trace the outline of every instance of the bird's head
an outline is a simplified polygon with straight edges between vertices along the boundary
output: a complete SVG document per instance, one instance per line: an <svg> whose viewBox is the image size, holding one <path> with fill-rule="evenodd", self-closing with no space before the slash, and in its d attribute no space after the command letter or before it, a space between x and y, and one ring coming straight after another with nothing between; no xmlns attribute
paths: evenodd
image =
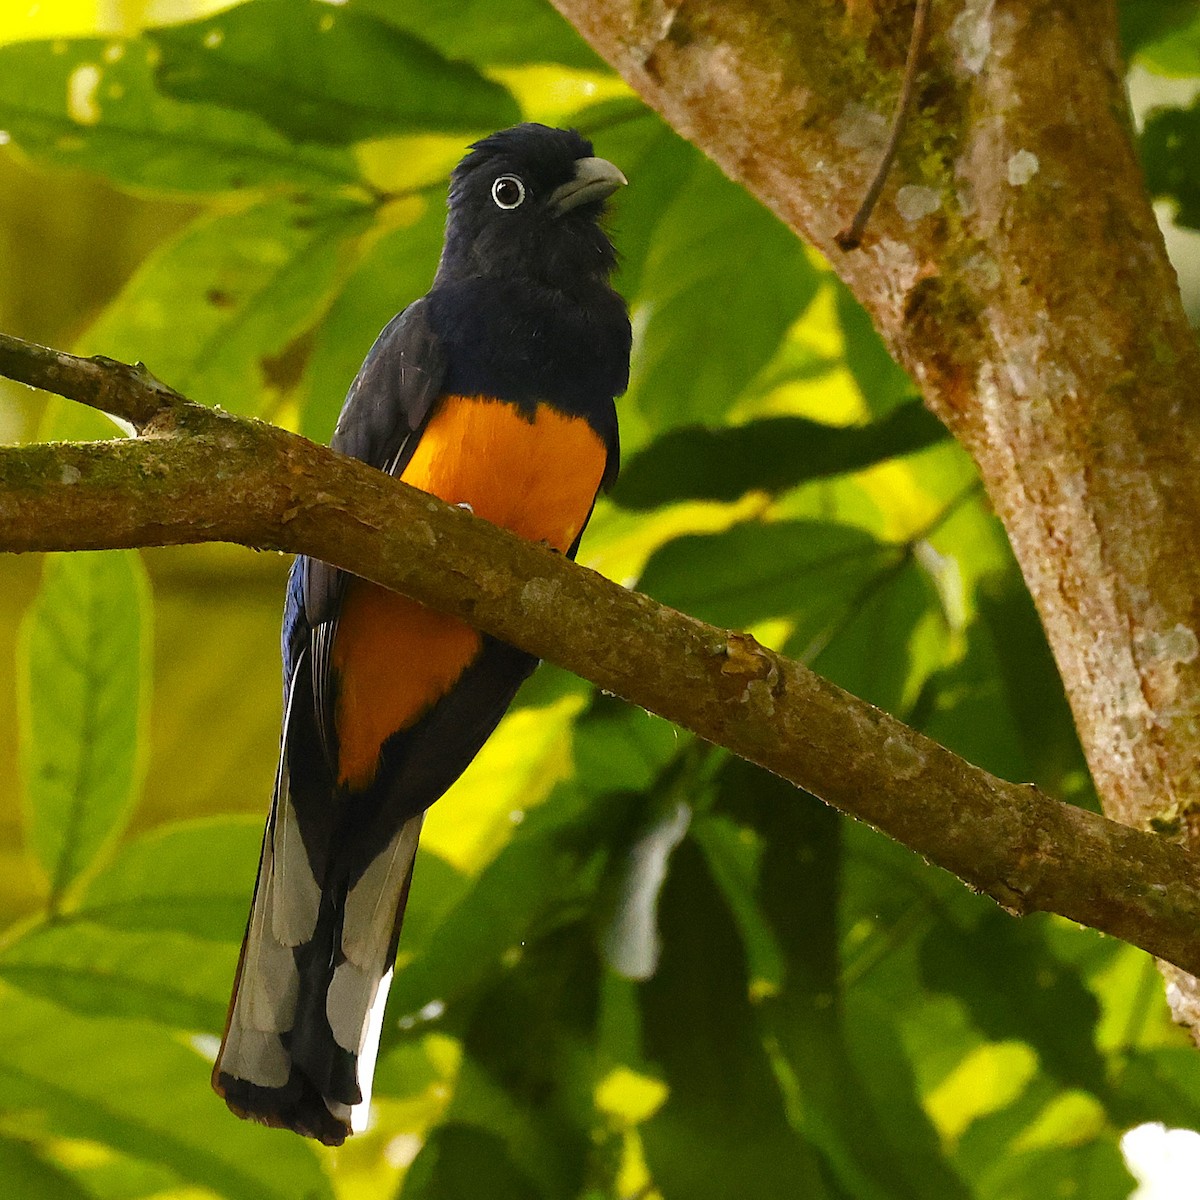
<svg viewBox="0 0 1200 1200"><path fill-rule="evenodd" d="M524 279L567 292L589 284L606 282L616 263L614 250L600 223L607 197L628 181L612 163L593 156L592 144L576 132L528 123L495 133L477 142L452 173L445 243L437 277L442 281L475 276L498 276L510 279Z"/></svg>

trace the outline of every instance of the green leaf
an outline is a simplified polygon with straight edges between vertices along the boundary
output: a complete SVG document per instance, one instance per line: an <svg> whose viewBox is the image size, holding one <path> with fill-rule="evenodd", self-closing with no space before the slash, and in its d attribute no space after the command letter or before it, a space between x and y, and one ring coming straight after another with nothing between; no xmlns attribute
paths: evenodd
<svg viewBox="0 0 1200 1200"><path fill-rule="evenodd" d="M546 1197L579 1196L592 1147L594 1081L590 1049L597 1023L600 968L589 923L576 919L527 940L511 954L505 970L495 976L471 1004L462 1035L464 1062L446 1120L482 1127L503 1139L510 1162Z"/></svg>
<svg viewBox="0 0 1200 1200"><path fill-rule="evenodd" d="M582 792L596 796L618 791L648 791L669 761L688 745L687 737L669 722L653 714L630 706L614 697L596 693L574 727L575 784Z"/></svg>
<svg viewBox="0 0 1200 1200"><path fill-rule="evenodd" d="M919 953L925 937L934 938L942 931L957 932L959 920L968 922L993 904L972 894L948 873L930 865L914 853L861 822L845 821L841 826L844 848L839 924L841 935L839 979L845 1010L844 1031L848 1053L882 1114L900 1110L905 1098L924 1097L985 1041L958 1000L930 993L923 983Z"/></svg>
<svg viewBox="0 0 1200 1200"><path fill-rule="evenodd" d="M1024 745L999 672L998 652L983 621L974 621L968 629L965 652L959 660L935 673L928 681L915 710L912 723L924 733L969 761L1002 778L1015 781L1030 779L1030 769Z"/></svg>
<svg viewBox="0 0 1200 1200"><path fill-rule="evenodd" d="M341 145L397 132L483 132L517 123L521 113L509 92L465 62L452 62L422 40L364 12L337 8L317 0L252 0L210 18L149 30L147 35L162 53L155 77L161 90L181 100L212 103L257 116L296 141Z"/></svg>
<svg viewBox="0 0 1200 1200"><path fill-rule="evenodd" d="M173 1034L155 1026L139 1022L82 1018L42 1000L7 989L0 992L0 1083L9 1113L39 1122L39 1128L62 1137L90 1140L169 1168L185 1180L232 1200L332 1200L332 1192L308 1143L234 1119L209 1089L210 1063Z"/></svg>
<svg viewBox="0 0 1200 1200"><path fill-rule="evenodd" d="M692 824L690 834L703 851L708 867L721 890L738 927L746 955L752 991L775 993L783 983L785 970L781 946L761 906L759 893L764 846L753 830L737 824L723 816L705 813ZM789 805L800 794L786 784ZM730 767L742 760L730 760L722 774L722 781Z"/></svg>
<svg viewBox="0 0 1200 1200"><path fill-rule="evenodd" d="M1087 779L1087 767L1059 673L1031 597L1016 570L1002 577L992 577L978 598L980 617L988 629L996 655L996 664L1010 711L1022 741L1029 769L1025 777L1057 795L1067 797L1071 778ZM1078 803L1077 794L1068 797Z"/></svg>
<svg viewBox="0 0 1200 1200"><path fill-rule="evenodd" d="M504 1140L491 1131L477 1126L459 1123L445 1123L435 1129L407 1173L398 1200L475 1200L479 1195L480 1182L486 1180L488 1200L541 1200L544 1195L513 1163Z"/></svg>
<svg viewBox="0 0 1200 1200"><path fill-rule="evenodd" d="M466 59L479 64L506 65L554 63L585 69L604 69L604 64L568 22L543 0L456 0L452 5L440 0L349 0L348 7L359 12L370 12L426 40L450 58Z"/></svg>
<svg viewBox="0 0 1200 1200"><path fill-rule="evenodd" d="M369 225L370 209L346 201L302 202L275 197L240 213L204 217L150 257L85 336L86 353L101 353L123 361L144 361L155 375L194 400L244 414L259 411L264 391L279 383L290 343L319 317L339 281L341 269L354 239Z"/></svg>
<svg viewBox="0 0 1200 1200"><path fill-rule="evenodd" d="M1030 598L1013 563L1011 572L987 578L977 598L978 615L966 630L966 649L958 661L937 671L928 681L914 720L922 731L980 766L1008 780L1032 781L1057 796L1075 803L1095 803L1086 766L1060 678Z"/></svg>
<svg viewBox="0 0 1200 1200"><path fill-rule="evenodd" d="M680 747L677 732L666 722L610 698L598 697L574 725L575 779L557 787L544 802L528 811L504 849L468 884L460 879L449 905L439 904L437 914L419 919L419 936L410 937L407 923L400 945L400 957L389 1003L389 1011L411 1025L431 1003L439 1013L488 986L513 950L541 931L555 927L593 897L601 881L601 873L615 845L626 847L635 835L631 811L638 798L632 789L646 788ZM424 883L425 864L418 860L411 905L449 889Z"/></svg>
<svg viewBox="0 0 1200 1200"><path fill-rule="evenodd" d="M1112 1108L1113 1119L1123 1125L1132 1126L1153 1121L1175 1128L1200 1128L1200 1072L1196 1068L1194 1047L1169 1046L1128 1051L1121 1059L1121 1066L1116 1078Z"/></svg>
<svg viewBox="0 0 1200 1200"><path fill-rule="evenodd" d="M659 1068L670 1091L666 1102L641 1128L646 1160L656 1187L667 1200L722 1200L744 1194L750 1180L756 1200L816 1200L829 1195L815 1151L790 1127L781 1094L759 1034L747 992L746 959L735 924L696 846L687 840L675 854L660 906L664 950L657 975L639 989L646 1055Z"/></svg>
<svg viewBox="0 0 1200 1200"><path fill-rule="evenodd" d="M144 569L135 551L54 555L47 558L41 587L22 624L19 647L21 758L24 785L26 837L50 881L52 907L68 886L94 863L102 848L121 831L136 797L141 777L140 739L146 715L150 669L150 596Z"/></svg>
<svg viewBox="0 0 1200 1200"><path fill-rule="evenodd" d="M99 1161L87 1161L71 1168L74 1175L85 1187L91 1200L147 1200L180 1187L180 1179L176 1173L165 1167L126 1155L109 1146Z"/></svg>
<svg viewBox="0 0 1200 1200"><path fill-rule="evenodd" d="M992 1180L998 1177L1003 1179L1022 1150L1028 1150L1030 1132L1039 1126L1064 1094L1056 1082L1044 1072L1035 1072L1008 1103L995 1107L990 1106L972 1121L962 1134L955 1149L956 1161L975 1187L977 1193L985 1193L997 1200L992 1189Z"/></svg>
<svg viewBox="0 0 1200 1200"><path fill-rule="evenodd" d="M838 281L836 285L836 309L843 336L845 362L870 412L878 418L910 398L916 389L906 373L891 356L870 317L844 284Z"/></svg>
<svg viewBox="0 0 1200 1200"><path fill-rule="evenodd" d="M111 864L91 881L71 915L113 930L136 932L170 932L226 942L240 942L244 930L262 839L262 822L255 818L221 817L169 825L122 846Z"/></svg>
<svg viewBox="0 0 1200 1200"><path fill-rule="evenodd" d="M622 818L628 803L613 797L603 802L589 799L569 786L560 786L540 805L529 811L509 842L436 925L411 961L404 963L406 948L404 939L389 1001L389 1011L409 1026L433 1005L438 1013L492 978L506 953L523 943L539 925L552 924L595 889L597 872L584 869L589 860L604 847L609 829Z"/></svg>
<svg viewBox="0 0 1200 1200"><path fill-rule="evenodd" d="M1140 141L1140 151L1148 187L1153 197L1173 199L1178 205L1175 219L1178 224L1196 229L1200 228L1200 175L1194 167L1200 156L1200 98L1188 108L1162 108L1153 110L1147 118Z"/></svg>
<svg viewBox="0 0 1200 1200"><path fill-rule="evenodd" d="M1169 40L1171 34L1182 26L1190 25L1197 16L1194 0L1122 0L1117 6L1122 46L1127 60L1145 46L1163 39Z"/></svg>
<svg viewBox="0 0 1200 1200"><path fill-rule="evenodd" d="M585 701L592 687L579 677L551 663L544 661L522 686L509 711L525 708L548 708L571 695Z"/></svg>
<svg viewBox="0 0 1200 1200"><path fill-rule="evenodd" d="M1064 1200L1127 1200L1136 1184L1114 1140L1094 1140L1078 1146L1059 1146L1015 1154L1003 1161L978 1191L979 1200L1044 1200L1048 1197L1060 1197Z"/></svg>
<svg viewBox="0 0 1200 1200"><path fill-rule="evenodd" d="M948 659L950 645L949 632L934 583L912 556L905 556L897 566L881 570L851 598L837 624L814 635L802 625L785 646L784 653L800 657L816 671L858 697L894 713L905 713L917 698L923 683Z"/></svg>
<svg viewBox="0 0 1200 1200"><path fill-rule="evenodd" d="M965 1004L979 1030L991 1040L1023 1040L1037 1051L1044 1069L1063 1084L1105 1095L1105 1066L1094 1042L1099 1006L1073 966L1062 961L1050 949L1040 931L1043 923L1036 916L1017 921L993 908L970 929L960 929L957 934L943 926L928 936L921 949L923 982L932 991L953 994Z"/></svg>
<svg viewBox="0 0 1200 1200"><path fill-rule="evenodd" d="M946 430L920 401L912 401L863 426L834 427L801 417L770 417L735 426L712 428L694 426L668 431L624 464L612 498L623 507L640 511L683 500L735 501L751 490L776 494L813 480L859 470L924 448L948 437Z"/></svg>
<svg viewBox="0 0 1200 1200"><path fill-rule="evenodd" d="M597 154L615 163L632 183L617 196L607 225L620 254L614 287L631 301L639 297L645 265L661 223L690 182L703 158L700 153L636 98L619 98L583 109L570 123L591 135Z"/></svg>
<svg viewBox="0 0 1200 1200"><path fill-rule="evenodd" d="M39 1200L89 1200L89 1193L72 1177L26 1142L0 1136L0 1177L9 1196L35 1198Z"/></svg>
<svg viewBox="0 0 1200 1200"><path fill-rule="evenodd" d="M731 758L720 773L719 805L758 833L762 843L754 889L758 914L785 969L760 1004L760 1018L783 1062L778 1067L791 1088L793 1120L825 1155L843 1188L857 1199L897 1200L929 1196L966 1198L964 1185L944 1159L936 1133L918 1101L910 1072L886 1020L875 1020L862 1043L872 1048L865 1062L852 1055L854 1030L848 1030L843 1011L839 938L844 820L825 805L760 769ZM726 851L741 841L732 822L724 821ZM701 839L711 864L716 828Z"/></svg>
<svg viewBox="0 0 1200 1200"><path fill-rule="evenodd" d="M0 978L30 994L39 996L84 1015L144 1018L179 1028L214 1033L221 1029L226 1014L229 988L236 966L236 949L179 935L123 933L82 922L71 921L33 929L0 951Z"/></svg>
<svg viewBox="0 0 1200 1200"><path fill-rule="evenodd" d="M642 336L636 340L629 397L626 401L652 429L690 423L719 421L776 351L787 330L816 295L820 277L800 242L783 224L706 160L701 160L660 221L646 259L637 295L632 297L635 326Z"/></svg>
<svg viewBox="0 0 1200 1200"><path fill-rule="evenodd" d="M394 315L427 291L432 282L442 244L445 214L441 204L415 200L404 210L408 219L402 227L384 233L367 251L346 280L320 326L298 391L301 408L301 432L314 441L328 443L349 387L378 334Z"/></svg>
<svg viewBox="0 0 1200 1200"><path fill-rule="evenodd" d="M861 1139L873 1138L874 1152L861 1152L862 1165L873 1172L876 1181L886 1184L889 1172L895 1177L894 1195L903 1187L915 1198L930 1195L967 1200L975 1195L957 1164L948 1158L947 1149L924 1104L918 1076L919 1066L904 1041L902 1028L889 1004L860 995L854 1005L846 1005L842 1026L842 1043L846 1056L845 1075L853 1081L852 1090L830 1105L825 1120L836 1114L844 1122L843 1131L852 1135L856 1128ZM837 1079L826 1076L831 1088L837 1088ZM849 1142L850 1149L861 1143Z"/></svg>
<svg viewBox="0 0 1200 1200"><path fill-rule="evenodd" d="M149 42L88 38L68 41L31 41L0 46L0 128L29 155L53 164L92 171L127 186L169 193L213 193L283 183L326 190L360 182L354 157L346 150L295 145L260 119L211 105L182 103L162 95L155 86L152 63L158 52Z"/></svg>
<svg viewBox="0 0 1200 1200"><path fill-rule="evenodd" d="M1200 18L1193 0L1124 0L1119 9L1122 41L1128 56L1136 55L1138 63L1156 74L1171 76L1188 76L1200 73Z"/></svg>
<svg viewBox="0 0 1200 1200"><path fill-rule="evenodd" d="M719 626L744 628L763 619L786 616L798 619L811 638L840 619L846 607L870 579L896 561L897 551L880 543L858 529L815 521L740 524L718 534L688 535L669 542L651 556L637 586L660 601Z"/></svg>

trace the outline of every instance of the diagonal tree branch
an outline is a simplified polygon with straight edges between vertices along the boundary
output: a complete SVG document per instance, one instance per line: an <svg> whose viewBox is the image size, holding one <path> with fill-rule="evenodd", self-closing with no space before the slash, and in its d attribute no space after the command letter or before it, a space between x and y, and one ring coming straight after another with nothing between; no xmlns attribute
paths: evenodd
<svg viewBox="0 0 1200 1200"><path fill-rule="evenodd" d="M888 833L1016 913L1054 911L1138 945L1190 972L1200 971L1200 860L1169 841L1050 799L1035 789L996 779L894 719L743 635L703 624L350 459L270 425L233 417L184 400L138 369L98 359L79 359L0 335L0 372L134 420L145 432L137 439L0 449L0 549L19 552L230 541L257 548L308 553L452 613L753 761Z"/></svg>

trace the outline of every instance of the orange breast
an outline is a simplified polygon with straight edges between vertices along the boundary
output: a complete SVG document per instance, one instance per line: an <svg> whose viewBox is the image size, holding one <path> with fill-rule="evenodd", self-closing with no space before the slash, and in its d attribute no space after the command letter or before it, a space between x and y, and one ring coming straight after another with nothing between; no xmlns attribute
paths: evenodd
<svg viewBox="0 0 1200 1200"><path fill-rule="evenodd" d="M539 405L530 420L511 404L479 397L448 396L440 401L401 479L454 504L469 504L476 515L523 536L566 552L585 523L605 469L605 445L584 419L563 415L547 405ZM352 580L344 597L331 663L337 678L336 722L339 745L338 782L353 788L364 788L375 776L381 746L392 734L409 726L451 687L480 650L480 634L462 622L362 580Z"/></svg>

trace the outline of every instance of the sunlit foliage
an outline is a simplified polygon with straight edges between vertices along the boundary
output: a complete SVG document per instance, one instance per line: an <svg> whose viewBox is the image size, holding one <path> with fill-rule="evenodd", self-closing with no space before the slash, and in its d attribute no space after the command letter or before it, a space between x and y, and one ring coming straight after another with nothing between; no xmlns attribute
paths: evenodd
<svg viewBox="0 0 1200 1200"><path fill-rule="evenodd" d="M43 565L0 562L4 650L0 978L0 1193L49 1199L139 1200L143 1197L664 1200L926 1200L1119 1199L1133 1188L1117 1140L1139 1122L1200 1127L1200 1058L1167 1022L1158 973L1143 953L1055 919L1016 921L887 839L663 723L543 666L480 759L431 815L418 864L381 1054L373 1128L337 1153L233 1120L206 1083L249 900L278 735L277 619L285 562L228 548L60 557ZM351 375L383 323L428 286L439 253L446 173L473 136L523 118L577 126L631 178L611 220L637 336L631 392L622 402L625 476L594 518L580 559L693 615L753 632L995 772L1089 807L1096 802L1047 646L1005 541L965 456L921 410L914 390L824 262L636 100L543 0L104 4L79 0L0 17L0 168L30 173L48 209L65 213L104 185L114 215L80 273L129 275L96 313L53 274L53 253L30 288L63 308L3 313L14 333L77 335L80 349L143 362L192 398L327 438ZM1142 136L1151 188L1196 224L1200 108L1153 113ZM1189 5L1130 0L1123 32L1143 71L1200 76L1200 22ZM35 429L15 391L0 393L0 436L116 436L96 418L52 403ZM14 193L0 191L15 261L30 273L41 249L23 243Z"/></svg>

